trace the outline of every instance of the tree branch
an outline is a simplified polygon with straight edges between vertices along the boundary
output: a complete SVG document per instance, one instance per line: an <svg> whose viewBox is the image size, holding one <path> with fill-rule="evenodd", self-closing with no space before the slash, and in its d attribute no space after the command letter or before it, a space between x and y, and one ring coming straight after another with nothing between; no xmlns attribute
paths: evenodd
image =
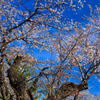
<svg viewBox="0 0 100 100"><path fill-rule="evenodd" d="M44 67L36 78L33 83L33 85L34 87L37 83L39 79L43 74L44 76L44 70L48 69L50 67L45 67L45 69Z"/></svg>
<svg viewBox="0 0 100 100"><path fill-rule="evenodd" d="M76 61L76 63L77 63L81 73L82 77L83 80L84 78L84 77L83 73L82 68L77 59L73 54L72 52L72 54L73 56Z"/></svg>
<svg viewBox="0 0 100 100"><path fill-rule="evenodd" d="M76 95L77 98L78 93L83 90L88 89L88 84L86 83L81 84L77 85L77 84L70 82L66 82L68 83L65 83L56 91L54 95L47 98L46 100L61 100L66 98L67 97L74 95Z"/></svg>
<svg viewBox="0 0 100 100"><path fill-rule="evenodd" d="M87 78L86 77L87 81L88 81L90 77L98 67L100 65L100 61L99 61L94 65L91 67L93 68L91 72L90 70L90 72L87 76L86 74Z"/></svg>
<svg viewBox="0 0 100 100"><path fill-rule="evenodd" d="M24 21L16 26L10 29L8 32L11 32L12 30L17 28L27 22L31 20L30 19L37 13L38 7L33 14L28 18Z"/></svg>

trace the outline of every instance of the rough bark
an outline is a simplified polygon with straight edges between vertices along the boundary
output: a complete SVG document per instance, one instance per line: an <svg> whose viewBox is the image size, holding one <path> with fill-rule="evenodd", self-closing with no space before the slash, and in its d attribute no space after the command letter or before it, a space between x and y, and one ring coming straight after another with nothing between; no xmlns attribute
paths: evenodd
<svg viewBox="0 0 100 100"><path fill-rule="evenodd" d="M26 83L26 79L25 75L21 75L23 74L18 73L18 66L19 66L22 59L22 56L20 55L18 55L15 59L13 63L8 70L8 75L10 82L11 85L16 95L17 99L18 100L34 100L30 98L28 92L27 91L28 89Z"/></svg>
<svg viewBox="0 0 100 100"><path fill-rule="evenodd" d="M85 83L79 85L69 82L70 83L66 83L61 86L55 93L54 95L47 98L46 100L60 100L64 99L69 96L76 95L81 91L87 89L88 89L88 85L89 84Z"/></svg>
<svg viewBox="0 0 100 100"><path fill-rule="evenodd" d="M5 79L4 74L4 66L3 61L5 50L6 49L2 49L2 51L0 48L1 55L0 64L0 83L1 93L3 100L7 100L5 90L5 85L4 82L5 84L4 79Z"/></svg>

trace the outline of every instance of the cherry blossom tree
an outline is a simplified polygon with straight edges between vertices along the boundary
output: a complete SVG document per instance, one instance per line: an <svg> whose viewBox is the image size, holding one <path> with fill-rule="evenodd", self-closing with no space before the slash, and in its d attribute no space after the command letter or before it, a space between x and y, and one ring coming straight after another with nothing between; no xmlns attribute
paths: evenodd
<svg viewBox="0 0 100 100"><path fill-rule="evenodd" d="M76 100L78 99L78 95L80 91L90 88L88 86L88 82L91 77L94 78L98 79L99 82L100 78L100 74L99 76L100 68L100 39L99 41L100 35L99 25L100 17L99 15L100 9L98 6L95 11L93 11L91 6L89 5L91 17L89 17L85 16L84 19L89 21L89 24L86 24L85 27L76 28L74 31L75 32L64 32L66 33L61 32L61 31L56 34L57 36L57 37L54 41L54 46L53 44L54 50L56 47L56 57L57 57L55 61L56 65L54 63L53 70L55 69L55 77L51 77L53 78L51 83L50 85L52 89L51 92L53 89L53 88L57 89L55 93L52 92L50 95L51 95L48 100L54 99L57 100L65 99L66 97L74 95L74 100ZM71 82L76 82L74 83L70 83L71 80L74 80ZM63 85L61 84L64 83ZM55 84L55 88L54 86ZM75 84L76 83L78 84ZM50 92L50 89L49 90Z"/></svg>
<svg viewBox="0 0 100 100"><path fill-rule="evenodd" d="M64 99L70 96L75 95L74 99L77 100L79 92L83 90L88 89L88 80L92 77L99 79L100 50L99 19L99 8L97 7L94 13L90 5L91 14L90 18L85 15L86 20L91 21L85 27L81 27L81 23L78 27L77 22L69 21L63 16L63 12L69 10L70 7L75 12L83 7L83 3L79 0L28 0L30 1L24 0L1 0L0 3L0 90L1 94L0 98L4 100L34 100L39 97L48 100L59 100ZM39 52L48 52L51 58L40 60L35 55L35 50L39 50ZM40 55L43 56L45 55Z"/></svg>

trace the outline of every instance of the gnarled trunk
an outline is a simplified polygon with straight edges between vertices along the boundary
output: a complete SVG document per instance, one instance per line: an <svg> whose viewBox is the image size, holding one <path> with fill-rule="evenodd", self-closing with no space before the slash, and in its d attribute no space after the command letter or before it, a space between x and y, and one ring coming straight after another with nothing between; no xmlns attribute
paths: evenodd
<svg viewBox="0 0 100 100"><path fill-rule="evenodd" d="M69 82L70 83L66 83L61 86L55 93L54 95L47 98L46 100L60 100L64 99L69 96L76 95L81 91L87 89L88 89L88 85L89 84L85 83L79 85Z"/></svg>

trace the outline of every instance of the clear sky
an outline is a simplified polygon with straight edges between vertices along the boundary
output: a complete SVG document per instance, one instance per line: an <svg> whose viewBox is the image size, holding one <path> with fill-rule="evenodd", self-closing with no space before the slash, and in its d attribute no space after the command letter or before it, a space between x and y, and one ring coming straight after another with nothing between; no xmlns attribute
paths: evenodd
<svg viewBox="0 0 100 100"><path fill-rule="evenodd" d="M99 8L100 6L100 0L80 0L83 1L81 2L86 1L84 4L84 6L81 10L77 10L77 14L75 14L75 12L70 10L70 11L64 13L64 15L65 15L70 19L74 19L74 21L82 22L86 21L81 18L82 17L85 15L90 16L90 10L88 5L91 5L93 9L96 9L95 5L96 7L96 4Z"/></svg>

